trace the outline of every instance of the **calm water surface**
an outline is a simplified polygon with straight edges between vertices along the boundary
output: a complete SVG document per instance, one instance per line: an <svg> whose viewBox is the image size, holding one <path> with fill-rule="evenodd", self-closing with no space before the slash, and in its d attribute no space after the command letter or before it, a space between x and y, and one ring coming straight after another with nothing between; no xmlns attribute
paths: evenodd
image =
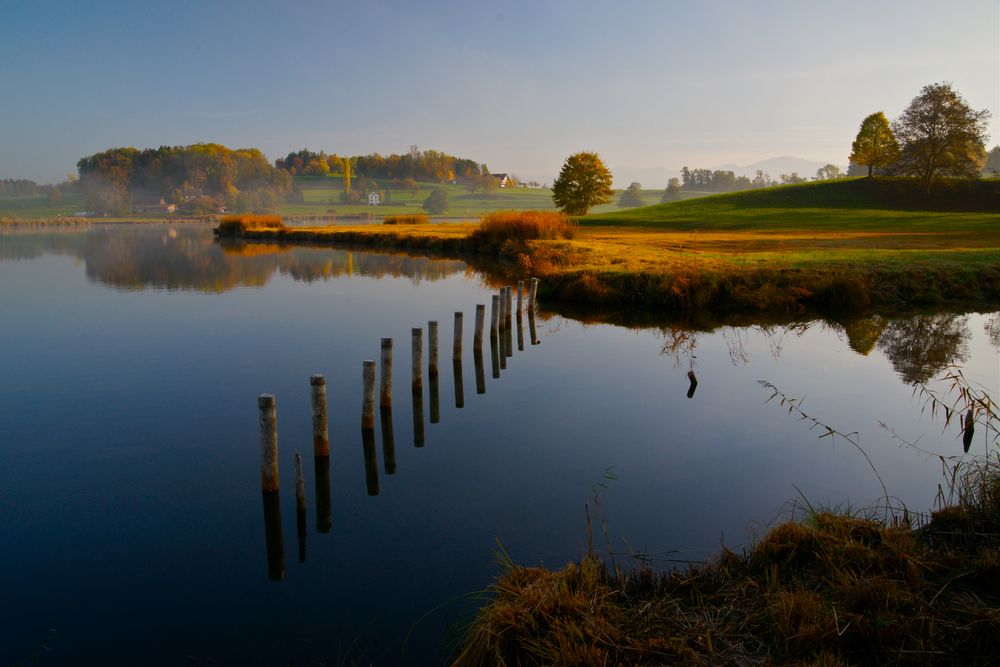
<svg viewBox="0 0 1000 667"><path fill-rule="evenodd" d="M715 554L721 542L738 549L801 494L815 504L863 506L877 501L882 489L864 459L845 441L819 436L781 409L757 380L772 382L823 422L857 435L894 496L914 510L931 508L941 475L939 462L895 441L879 421L926 450L961 456L959 433L923 413L913 384L930 381L949 364L960 364L970 380L997 394L1000 327L996 314L929 314L907 318L728 327L698 334L673 325L635 330L539 314L536 346L524 319L523 338L495 379L487 344L479 388L472 342L475 304L488 304L493 280L456 261L318 248L220 247L203 225L89 227L0 233L0 435L2 543L0 561L5 613L0 632L2 664L90 665L173 664L411 664L444 662L476 604L470 597L495 575L498 543L519 563L559 566L586 550L585 504L598 498L614 551L643 553L661 568ZM381 336L395 340L394 474L387 474L383 424L376 424L377 495L371 495L360 429L362 360L378 358ZM270 565L259 479L257 395L277 394L281 477L280 532L272 535ZM416 447L410 380L410 330L440 321L439 421L431 420L432 387L425 379L422 397L423 447ZM311 434L309 375L327 375L331 441L330 517L318 516ZM295 522L293 458L303 456L309 507L304 541ZM453 312L466 314L459 397L451 353ZM692 399L687 397L691 367L700 381Z"/></svg>

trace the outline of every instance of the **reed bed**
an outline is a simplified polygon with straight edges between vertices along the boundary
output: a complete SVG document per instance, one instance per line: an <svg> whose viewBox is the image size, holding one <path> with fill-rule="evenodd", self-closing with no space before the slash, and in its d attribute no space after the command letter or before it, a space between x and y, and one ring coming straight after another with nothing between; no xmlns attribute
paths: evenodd
<svg viewBox="0 0 1000 667"><path fill-rule="evenodd" d="M409 214L405 215L388 215L384 217L383 224L388 225L404 225L425 224L429 224L429 217L425 214Z"/></svg>
<svg viewBox="0 0 1000 667"><path fill-rule="evenodd" d="M266 230L284 230L285 226L281 217L276 215L260 215L244 214L226 216L222 217L216 230L219 235L226 236L232 236L250 232Z"/></svg>
<svg viewBox="0 0 1000 667"><path fill-rule="evenodd" d="M961 502L932 514L926 525L915 529L909 519L883 519L812 511L804 522L787 522L774 527L753 549L741 555L725 549L712 563L683 571L656 573L645 567L628 570L610 566L591 555L558 571L505 564L505 571L491 587L492 601L479 611L455 665L599 665L622 664L748 665L753 664L832 666L861 664L964 665L994 664L1000 652L1000 458L995 457L967 473Z"/></svg>
<svg viewBox="0 0 1000 667"><path fill-rule="evenodd" d="M554 211L498 211L481 217L480 223L469 234L470 242L481 248L501 248L510 242L523 243L534 240L568 239L574 237L575 227L566 214Z"/></svg>

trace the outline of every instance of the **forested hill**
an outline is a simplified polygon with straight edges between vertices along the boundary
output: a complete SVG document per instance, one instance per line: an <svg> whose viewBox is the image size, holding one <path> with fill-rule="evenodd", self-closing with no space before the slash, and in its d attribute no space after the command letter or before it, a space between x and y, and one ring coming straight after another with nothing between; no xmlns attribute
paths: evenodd
<svg viewBox="0 0 1000 667"><path fill-rule="evenodd" d="M224 206L240 210L273 210L279 200L291 190L291 176L285 171L275 168L257 148L231 149L221 145L208 143L185 146L161 147L156 149L114 148L83 158L77 164L85 206L90 211L125 215L137 204L162 202L193 212L209 212Z"/></svg>

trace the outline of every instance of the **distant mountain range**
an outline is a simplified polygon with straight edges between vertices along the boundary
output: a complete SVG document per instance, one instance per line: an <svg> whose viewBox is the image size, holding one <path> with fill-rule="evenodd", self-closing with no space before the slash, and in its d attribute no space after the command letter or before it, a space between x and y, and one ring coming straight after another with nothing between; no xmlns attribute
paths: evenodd
<svg viewBox="0 0 1000 667"><path fill-rule="evenodd" d="M776 181L781 174L797 173L801 176L813 177L818 169L828 163L789 156L780 156L763 160L747 165L727 164L708 167L713 170L732 171L738 176L746 176L752 178L758 169L766 172ZM644 189L658 189L665 188L669 179L675 177L680 178L681 174L680 169L654 168L636 168L625 166L612 168L614 188L626 188L633 182L640 182ZM707 168L702 165L688 164L688 168ZM841 169L846 170L846 165L839 165Z"/></svg>

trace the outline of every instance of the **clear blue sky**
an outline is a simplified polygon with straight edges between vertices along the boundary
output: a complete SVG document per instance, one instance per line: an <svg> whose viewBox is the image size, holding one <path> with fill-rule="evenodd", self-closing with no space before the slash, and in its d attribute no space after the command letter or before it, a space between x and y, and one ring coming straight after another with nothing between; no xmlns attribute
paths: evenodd
<svg viewBox="0 0 1000 667"><path fill-rule="evenodd" d="M956 3L899 1L783 2L600 2L568 1L444 2L173 1L169 2L38 1L5 3L0 24L0 178L26 177L47 183L63 179L79 157L113 146L141 147L212 141L235 147L258 146L272 159L301 147L339 153L402 152L414 144L484 161L494 170L550 181L567 155L582 150L597 150L610 166L675 168L751 162L783 154L844 164L861 118L878 109L895 118L925 84L949 80L973 107L992 111L991 145L1000 141L1000 0L970 0Z"/></svg>

